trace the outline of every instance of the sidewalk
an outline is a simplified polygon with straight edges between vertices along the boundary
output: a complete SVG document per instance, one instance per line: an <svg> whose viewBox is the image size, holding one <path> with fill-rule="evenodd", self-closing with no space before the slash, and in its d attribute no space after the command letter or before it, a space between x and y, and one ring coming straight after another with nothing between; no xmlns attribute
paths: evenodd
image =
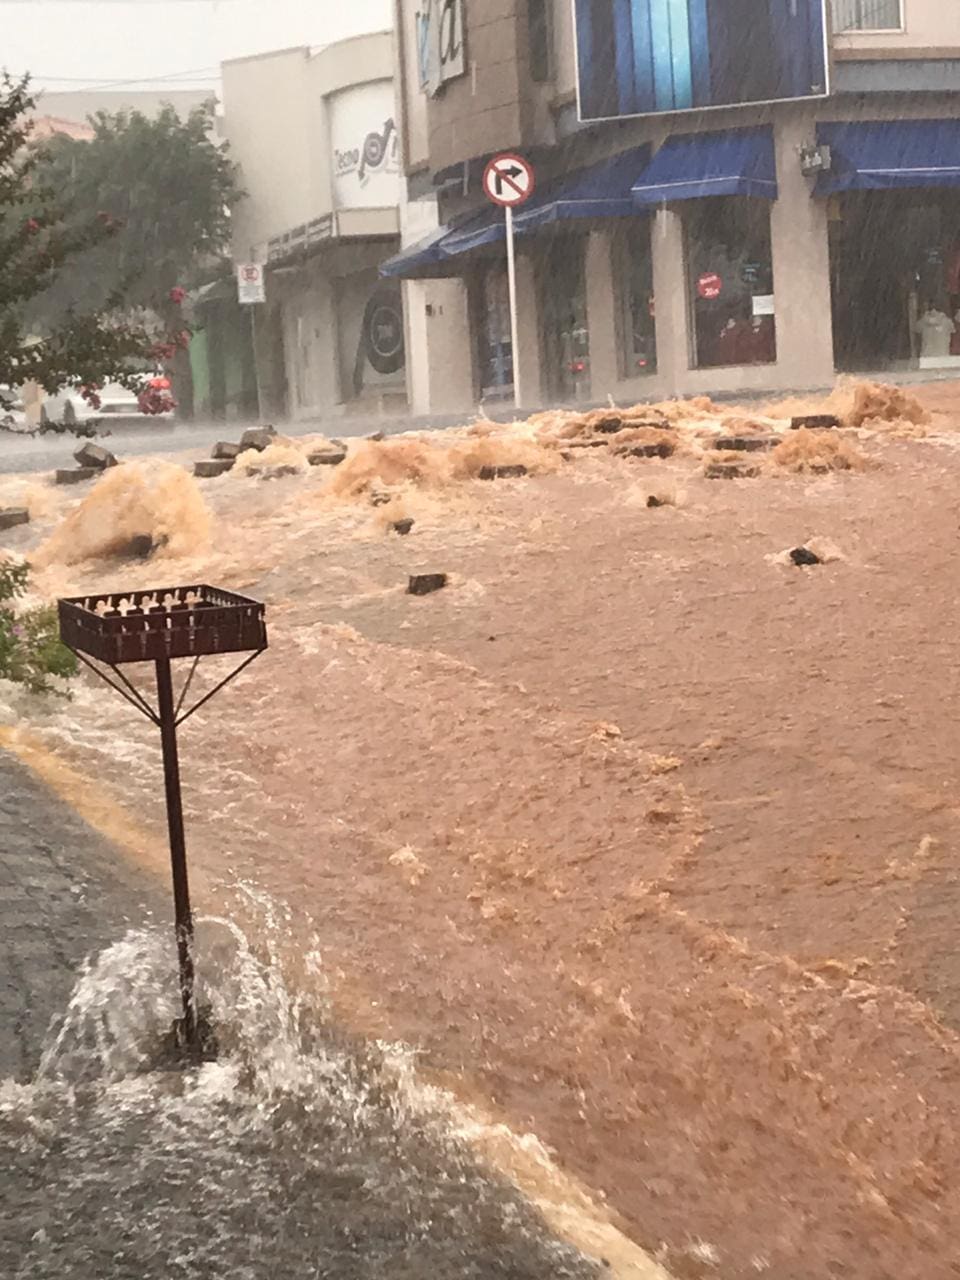
<svg viewBox="0 0 960 1280"><path fill-rule="evenodd" d="M141 878L65 805L47 791L22 765L0 750L0 1080L12 1076L25 1081L32 1076L38 1062L44 1036L52 1018L62 1011L72 990L75 972L86 956L117 938L127 926L143 924L152 908L164 909L155 886Z"/></svg>

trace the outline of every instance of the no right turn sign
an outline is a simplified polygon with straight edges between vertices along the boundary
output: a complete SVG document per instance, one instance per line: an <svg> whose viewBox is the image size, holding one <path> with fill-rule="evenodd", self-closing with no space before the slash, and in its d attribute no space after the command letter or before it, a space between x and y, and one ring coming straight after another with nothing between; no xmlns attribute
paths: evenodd
<svg viewBox="0 0 960 1280"><path fill-rule="evenodd" d="M516 207L528 200L533 193L535 185L534 171L530 163L521 157L510 153L504 153L493 158L488 164L484 174L483 184L486 195L494 203L502 207Z"/></svg>

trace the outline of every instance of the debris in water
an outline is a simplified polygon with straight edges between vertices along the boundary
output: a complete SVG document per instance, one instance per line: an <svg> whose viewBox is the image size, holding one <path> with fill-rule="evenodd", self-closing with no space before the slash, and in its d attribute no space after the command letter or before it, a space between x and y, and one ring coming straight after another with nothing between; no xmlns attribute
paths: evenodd
<svg viewBox="0 0 960 1280"><path fill-rule="evenodd" d="M430 573L410 575L408 585L408 594L420 596L426 595L442 589L447 585L448 577L447 573Z"/></svg>
<svg viewBox="0 0 960 1280"><path fill-rule="evenodd" d="M333 466L340 465L347 457L346 449L329 448L311 452L308 456L308 462L310 466L318 466L322 465Z"/></svg>
<svg viewBox="0 0 960 1280"><path fill-rule="evenodd" d="M820 557L814 552L808 548L801 546L792 549L789 554L792 561L798 567L818 565L822 563Z"/></svg>
<svg viewBox="0 0 960 1280"><path fill-rule="evenodd" d="M841 420L833 414L808 414L791 417L791 430L808 429L818 430L825 429L835 429L841 427Z"/></svg>
<svg viewBox="0 0 960 1280"><path fill-rule="evenodd" d="M754 463L750 463L743 459L712 458L707 460L704 467L704 476L709 479L723 479L754 478L760 475L760 466Z"/></svg>
<svg viewBox="0 0 960 1280"><path fill-rule="evenodd" d="M111 452L89 441L79 446L74 452L73 457L81 468L91 468L102 470L118 465L118 460Z"/></svg>
<svg viewBox="0 0 960 1280"><path fill-rule="evenodd" d="M783 439L772 452L772 458L779 467L798 473L824 474L831 471L848 470L864 470L869 462L853 443L833 433L824 433L801 428Z"/></svg>
<svg viewBox="0 0 960 1280"><path fill-rule="evenodd" d="M602 433L613 433L618 432L624 427L624 420L621 414L605 414L592 422L592 429L597 432Z"/></svg>
<svg viewBox="0 0 960 1280"><path fill-rule="evenodd" d="M482 438L435 435L395 437L381 442L364 440L336 471L324 492L345 499L372 497L377 491L411 485L424 490L445 490L460 481L478 478L484 469L523 466L530 475L555 470L560 465L556 451L528 437L506 433Z"/></svg>
<svg viewBox="0 0 960 1280"><path fill-rule="evenodd" d="M243 450L239 443L224 441L219 441L215 443L211 452L211 458L221 460L229 459L235 460Z"/></svg>
<svg viewBox="0 0 960 1280"><path fill-rule="evenodd" d="M243 432L240 442L241 452L249 450L261 451L267 449L277 436L275 428L270 424L261 428L251 428Z"/></svg>
<svg viewBox="0 0 960 1280"><path fill-rule="evenodd" d="M414 525L414 519L409 517L391 522L390 528L397 533L402 536L409 534Z"/></svg>
<svg viewBox="0 0 960 1280"><path fill-rule="evenodd" d="M720 436L714 442L714 447L719 451L756 452L774 449L780 442L780 437L768 435L753 435L751 436Z"/></svg>
<svg viewBox="0 0 960 1280"><path fill-rule="evenodd" d="M528 475L528 468L520 463L511 465L485 465L480 468L478 478L482 480L491 480L505 478L514 478Z"/></svg>
<svg viewBox="0 0 960 1280"><path fill-rule="evenodd" d="M405 845L391 855L388 860L390 865L399 868L410 887L415 887L423 878L427 871L427 868L410 845Z"/></svg>
<svg viewBox="0 0 960 1280"><path fill-rule="evenodd" d="M29 511L25 508L8 508L4 509L0 509L0 530L4 530L12 528L19 525L28 523L30 519Z"/></svg>
<svg viewBox="0 0 960 1280"><path fill-rule="evenodd" d="M129 554L133 557L145 559L152 555L159 545L164 545L165 539L158 545L150 534L142 534L140 535L135 535L130 541L128 549Z"/></svg>
<svg viewBox="0 0 960 1280"><path fill-rule="evenodd" d="M231 470L234 465L234 459L227 457L200 460L194 463L193 475L199 478L211 478L219 476Z"/></svg>
<svg viewBox="0 0 960 1280"><path fill-rule="evenodd" d="M155 546L165 545L165 553L177 558L205 548L210 533L210 516L197 484L184 468L171 463L155 462L148 465L129 463L107 470L92 490L40 547L32 559L41 569L55 563L71 564L123 554L134 538L150 536Z"/></svg>
<svg viewBox="0 0 960 1280"><path fill-rule="evenodd" d="M882 422L895 424L903 422L918 426L930 422L930 415L915 397L903 389L892 385L861 382L855 385L853 395L853 407L846 416L847 425L857 427L869 423Z"/></svg>
<svg viewBox="0 0 960 1280"><path fill-rule="evenodd" d="M244 450L237 458L235 468L238 473L249 476L257 476L262 479L272 479L304 473L310 468L305 452L293 442L273 436L264 447L257 446Z"/></svg>
<svg viewBox="0 0 960 1280"><path fill-rule="evenodd" d="M616 455L624 457L651 458L657 457L664 459L671 457L675 451L675 445L671 440L658 443L644 443L619 445L615 450Z"/></svg>
<svg viewBox="0 0 960 1280"><path fill-rule="evenodd" d="M55 482L59 485L77 484L91 479L98 474L98 469L91 467L80 467L69 469L58 469L55 473Z"/></svg>

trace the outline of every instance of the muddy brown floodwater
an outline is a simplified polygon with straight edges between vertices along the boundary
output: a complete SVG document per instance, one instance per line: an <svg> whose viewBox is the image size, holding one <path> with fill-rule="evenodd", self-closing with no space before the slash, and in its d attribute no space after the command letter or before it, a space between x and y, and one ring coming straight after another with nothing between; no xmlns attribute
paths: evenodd
<svg viewBox="0 0 960 1280"><path fill-rule="evenodd" d="M310 916L341 1005L358 1024L421 1047L423 1069L539 1137L676 1276L936 1280L960 1274L960 969L956 941L960 818L957 548L960 511L960 392L954 383L916 392L934 413L928 424L873 422L842 434L863 468L802 475L766 460L755 479L707 480L701 463L725 415L702 407L677 420L684 444L670 460L556 447L540 468L529 431L513 443L542 474L484 483L461 461L434 474L425 463L385 478L390 518L414 517L409 537L393 534L361 465L357 491L316 469L267 481L238 473L202 485L211 525L146 565L65 555L63 533L38 556L44 593L208 580L248 590L267 601L272 648L238 685L183 732L191 855L211 901L218 881L251 880ZM85 681L70 706L45 709L7 694L6 714L135 809L146 829L162 831L158 762L146 728ZM33 480L39 522L8 544L26 553L58 528L66 508ZM404 594L408 573L448 572L450 586L424 599ZM798 569L784 553L801 544L818 549L825 563ZM106 504L76 521L111 523Z"/></svg>

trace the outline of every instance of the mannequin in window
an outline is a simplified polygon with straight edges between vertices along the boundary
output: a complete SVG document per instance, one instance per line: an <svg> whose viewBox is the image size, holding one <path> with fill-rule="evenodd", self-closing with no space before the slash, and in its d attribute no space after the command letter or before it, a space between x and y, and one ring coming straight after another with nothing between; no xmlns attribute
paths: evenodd
<svg viewBox="0 0 960 1280"><path fill-rule="evenodd" d="M929 301L922 311L915 325L915 330L920 337L920 358L932 359L946 357L951 353L951 340L956 331L956 326L949 316Z"/></svg>

